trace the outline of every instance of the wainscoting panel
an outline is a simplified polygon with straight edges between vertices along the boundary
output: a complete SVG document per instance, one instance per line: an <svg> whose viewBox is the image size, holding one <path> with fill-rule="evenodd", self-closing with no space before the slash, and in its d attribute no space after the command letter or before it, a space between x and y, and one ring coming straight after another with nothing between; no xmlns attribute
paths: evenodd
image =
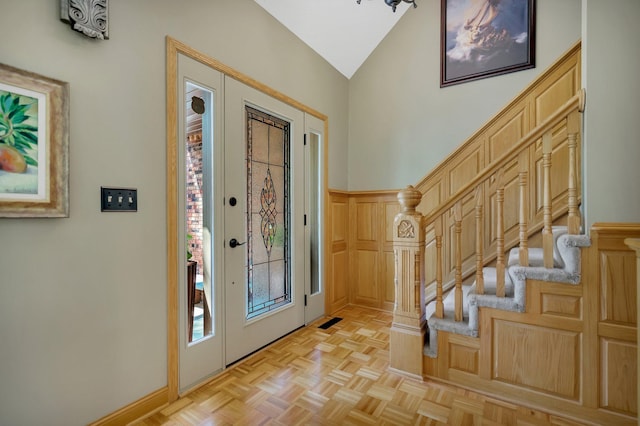
<svg viewBox="0 0 640 426"><path fill-rule="evenodd" d="M578 44L576 50L570 51L563 61L557 62L548 72L547 76L543 79L534 87L528 100L530 105L531 121L532 128L540 124L555 111L580 90L581 86L581 58L580 45Z"/></svg>
<svg viewBox="0 0 640 426"><path fill-rule="evenodd" d="M393 245L393 221L400 208L397 198L397 191L381 191L379 192L355 192L343 193L346 197L346 214L348 218L347 234L348 238L348 261L349 269L346 275L344 293L349 297L343 302L391 311L395 301L395 292L394 277L395 273ZM335 196L330 196L331 205L344 201ZM338 195L332 192L330 195Z"/></svg>
<svg viewBox="0 0 640 426"><path fill-rule="evenodd" d="M355 285L352 289L352 297L353 303L363 306L374 307L379 307L381 302L379 295L380 288L379 285L379 275L378 271L380 262L380 258L377 251L365 250L356 250L351 253L351 260L354 271L353 276Z"/></svg>
<svg viewBox="0 0 640 426"><path fill-rule="evenodd" d="M634 277L636 276L636 259L631 254L629 250L624 251L604 249L600 251L601 291L601 296L600 321L619 323L630 326L635 326L637 322L637 315L635 303L637 290Z"/></svg>
<svg viewBox="0 0 640 426"><path fill-rule="evenodd" d="M330 315L348 304L349 260L348 246L349 212L349 198L347 193L335 191L329 191L329 202L327 208L328 216L327 220L328 226L327 232L329 239L327 246L327 250L325 270L325 287L326 291L325 298L325 306L326 314Z"/></svg>
<svg viewBox="0 0 640 426"><path fill-rule="evenodd" d="M471 374L478 375L479 371L479 352L480 348L478 339L473 339L458 335L450 335L447 341L448 343L448 367L453 370L456 370Z"/></svg>
<svg viewBox="0 0 640 426"><path fill-rule="evenodd" d="M337 250L332 253L331 258L331 280L327 286L327 296L326 310L329 315L348 304L348 290L349 256L346 248L343 250Z"/></svg>
<svg viewBox="0 0 640 426"><path fill-rule="evenodd" d="M435 173L429 181L423 185L417 188L424 194L421 201L416 209L426 215L443 202L445 195L444 181L442 177L442 173Z"/></svg>
<svg viewBox="0 0 640 426"><path fill-rule="evenodd" d="M582 305L580 296L552 294L546 293L541 293L540 296L541 314L546 315L566 317L578 319L582 319Z"/></svg>
<svg viewBox="0 0 640 426"><path fill-rule="evenodd" d="M577 399L579 395L579 378L580 356L581 350L579 333L500 320L494 320L493 373L495 379L572 399Z"/></svg>
<svg viewBox="0 0 640 426"><path fill-rule="evenodd" d="M637 413L636 382L637 378L637 369L635 365L637 354L637 347L636 343L606 338L601 338L601 351L602 355L601 364L601 399L600 406L603 408L627 414L632 413Z"/></svg>
<svg viewBox="0 0 640 426"><path fill-rule="evenodd" d="M487 131L487 148L486 157L489 164L497 159L511 148L514 141L517 141L524 137L526 129L529 129L528 120L528 108L527 104L523 103L516 109L508 111L504 118L490 127Z"/></svg>
<svg viewBox="0 0 640 426"><path fill-rule="evenodd" d="M371 242L376 243L381 237L379 230L380 226L379 207L378 203L374 201L373 202L363 201L364 202L351 203L355 208L355 222L357 225L355 229L354 239L354 243L358 243ZM353 229L352 225L349 229Z"/></svg>
<svg viewBox="0 0 640 426"><path fill-rule="evenodd" d="M460 155L455 157L448 169L448 195L452 195L475 177L484 167L484 154L483 147L480 140L475 140L465 146Z"/></svg>
<svg viewBox="0 0 640 426"><path fill-rule="evenodd" d="M616 224L598 223L593 225L591 233L592 245L590 249L585 280L590 289L588 294L594 294L590 303L592 314L589 318L597 333L597 337L593 342L593 352L598 355L592 361L597 372L599 393L590 396L595 404L603 410L633 416L638 415L637 379L637 288L636 253L624 243L624 238L640 238L640 223L630 224Z"/></svg>

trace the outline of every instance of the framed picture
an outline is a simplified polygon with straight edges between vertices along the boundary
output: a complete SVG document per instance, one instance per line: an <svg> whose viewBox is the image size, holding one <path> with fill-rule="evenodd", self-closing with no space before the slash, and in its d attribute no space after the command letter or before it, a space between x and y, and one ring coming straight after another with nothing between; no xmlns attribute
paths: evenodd
<svg viewBox="0 0 640 426"><path fill-rule="evenodd" d="M441 87L447 86L535 67L535 0L441 0Z"/></svg>
<svg viewBox="0 0 640 426"><path fill-rule="evenodd" d="M0 63L0 217L68 217L69 213L68 187L69 89L66 83L6 65Z"/></svg>

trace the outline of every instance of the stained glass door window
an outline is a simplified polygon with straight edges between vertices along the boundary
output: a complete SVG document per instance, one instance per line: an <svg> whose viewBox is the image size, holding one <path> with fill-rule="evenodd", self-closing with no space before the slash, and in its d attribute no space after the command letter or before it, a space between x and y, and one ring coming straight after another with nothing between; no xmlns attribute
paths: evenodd
<svg viewBox="0 0 640 426"><path fill-rule="evenodd" d="M290 211L289 202L289 157L290 123L250 107L246 107L247 127L246 167L247 173L247 287L247 318L253 318L272 311L291 302L290 258L289 247Z"/></svg>

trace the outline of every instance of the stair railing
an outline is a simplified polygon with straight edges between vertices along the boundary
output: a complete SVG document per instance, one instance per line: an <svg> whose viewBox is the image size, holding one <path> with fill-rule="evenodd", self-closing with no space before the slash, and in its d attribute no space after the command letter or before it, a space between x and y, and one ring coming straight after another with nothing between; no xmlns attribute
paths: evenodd
<svg viewBox="0 0 640 426"><path fill-rule="evenodd" d="M528 238L534 230L528 222L530 189L529 184L530 166L535 163L530 160L529 153L534 151L533 145L542 139L542 149L543 231L544 267L553 268L553 245L552 222L561 212L554 212L552 204L552 140L554 128L566 121L569 156L568 173L569 177L567 207L569 233L576 234L580 232L580 221L577 178L577 143L581 128L581 113L584 108L585 93L583 89L573 97L467 183L448 199L425 216L413 208L420 202L421 193L410 186L399 194L399 200L405 192L412 193L412 209L408 212L397 214L394 226L408 218L422 226L421 236L429 229L435 230L436 262L436 309L434 315L440 318L445 316L443 301L443 270L447 260L443 253L443 223L452 225L453 234L449 234L455 246L448 264L455 265L454 278L455 294L454 321L463 321L463 298L462 283L464 278L462 269L464 216L464 203L469 199L475 199L475 225L475 232L470 234L475 236L475 274L477 282L476 293L483 294L482 267L495 260L498 280L496 296L505 297L505 252L512 247L506 247L504 224L505 170L516 162L518 171L517 182L519 189L518 241L519 245L519 261L522 266L528 266ZM394 238L394 251L396 255L396 307L394 311L394 325L398 311L398 324L406 323L407 305L398 300L398 294L424 294L424 273L414 279L399 280L398 278L412 276L402 269L409 265L398 260L398 254L410 248L415 251L415 242L402 238ZM483 247L487 233L485 229L485 214L487 210L495 230L496 254L484 258ZM484 190L492 188L495 192L495 211L484 207ZM423 329L426 318L417 319L424 310L413 306L408 309L414 311L414 331ZM394 352L408 350L400 345L391 345L391 359ZM404 283L413 287L405 289L397 288ZM420 268L412 266L412 271L424 271L424 267ZM398 230L394 230L394 236L398 237ZM394 339L397 343L403 339ZM422 286L418 290L415 285Z"/></svg>
<svg viewBox="0 0 640 426"><path fill-rule="evenodd" d="M453 316L456 321L463 321L463 250L464 202L472 196L474 200L475 222L475 262L476 293L484 295L484 279L482 270L485 265L495 260L497 277L496 296L505 297L505 255L507 248L505 242L504 215L505 186L504 179L505 169L517 161L519 195L518 236L520 266L528 266L528 238L532 231L528 222L529 214L529 187L530 163L529 154L533 145L542 139L542 182L543 200L542 213L543 265L548 268L553 268L553 240L552 225L554 218L552 199L552 141L554 129L565 120L569 155L567 197L567 224L569 234L578 234L580 230L577 172L577 145L581 127L581 113L584 109L585 92L581 90L573 97L444 202L425 216L415 209L423 195L410 186L397 195L404 211L397 215L394 224L394 238L396 299L391 337L394 342L390 352L391 367L418 375L420 367L416 366L416 355L412 353L411 362L405 355L407 350L415 350L425 333L424 301L418 296L424 294L424 258L425 246L424 237L427 229L434 229L436 253L436 305L434 315L439 318L445 317L443 275L446 260L443 247L443 225L452 217L454 251L450 264L455 265L454 282L455 303ZM496 254L484 258L485 235L485 211L488 211L495 230ZM491 187L495 193L495 211L485 209L484 190ZM410 258L419 259L422 265L401 260ZM409 223L413 232L408 234L405 229Z"/></svg>

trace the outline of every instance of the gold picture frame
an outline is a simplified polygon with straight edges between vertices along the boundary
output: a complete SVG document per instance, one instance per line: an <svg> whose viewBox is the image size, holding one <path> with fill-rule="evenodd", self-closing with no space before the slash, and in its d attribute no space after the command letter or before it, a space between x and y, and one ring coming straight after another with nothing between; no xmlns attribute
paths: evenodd
<svg viewBox="0 0 640 426"><path fill-rule="evenodd" d="M69 217L69 87L67 83L0 63L0 217Z"/></svg>

